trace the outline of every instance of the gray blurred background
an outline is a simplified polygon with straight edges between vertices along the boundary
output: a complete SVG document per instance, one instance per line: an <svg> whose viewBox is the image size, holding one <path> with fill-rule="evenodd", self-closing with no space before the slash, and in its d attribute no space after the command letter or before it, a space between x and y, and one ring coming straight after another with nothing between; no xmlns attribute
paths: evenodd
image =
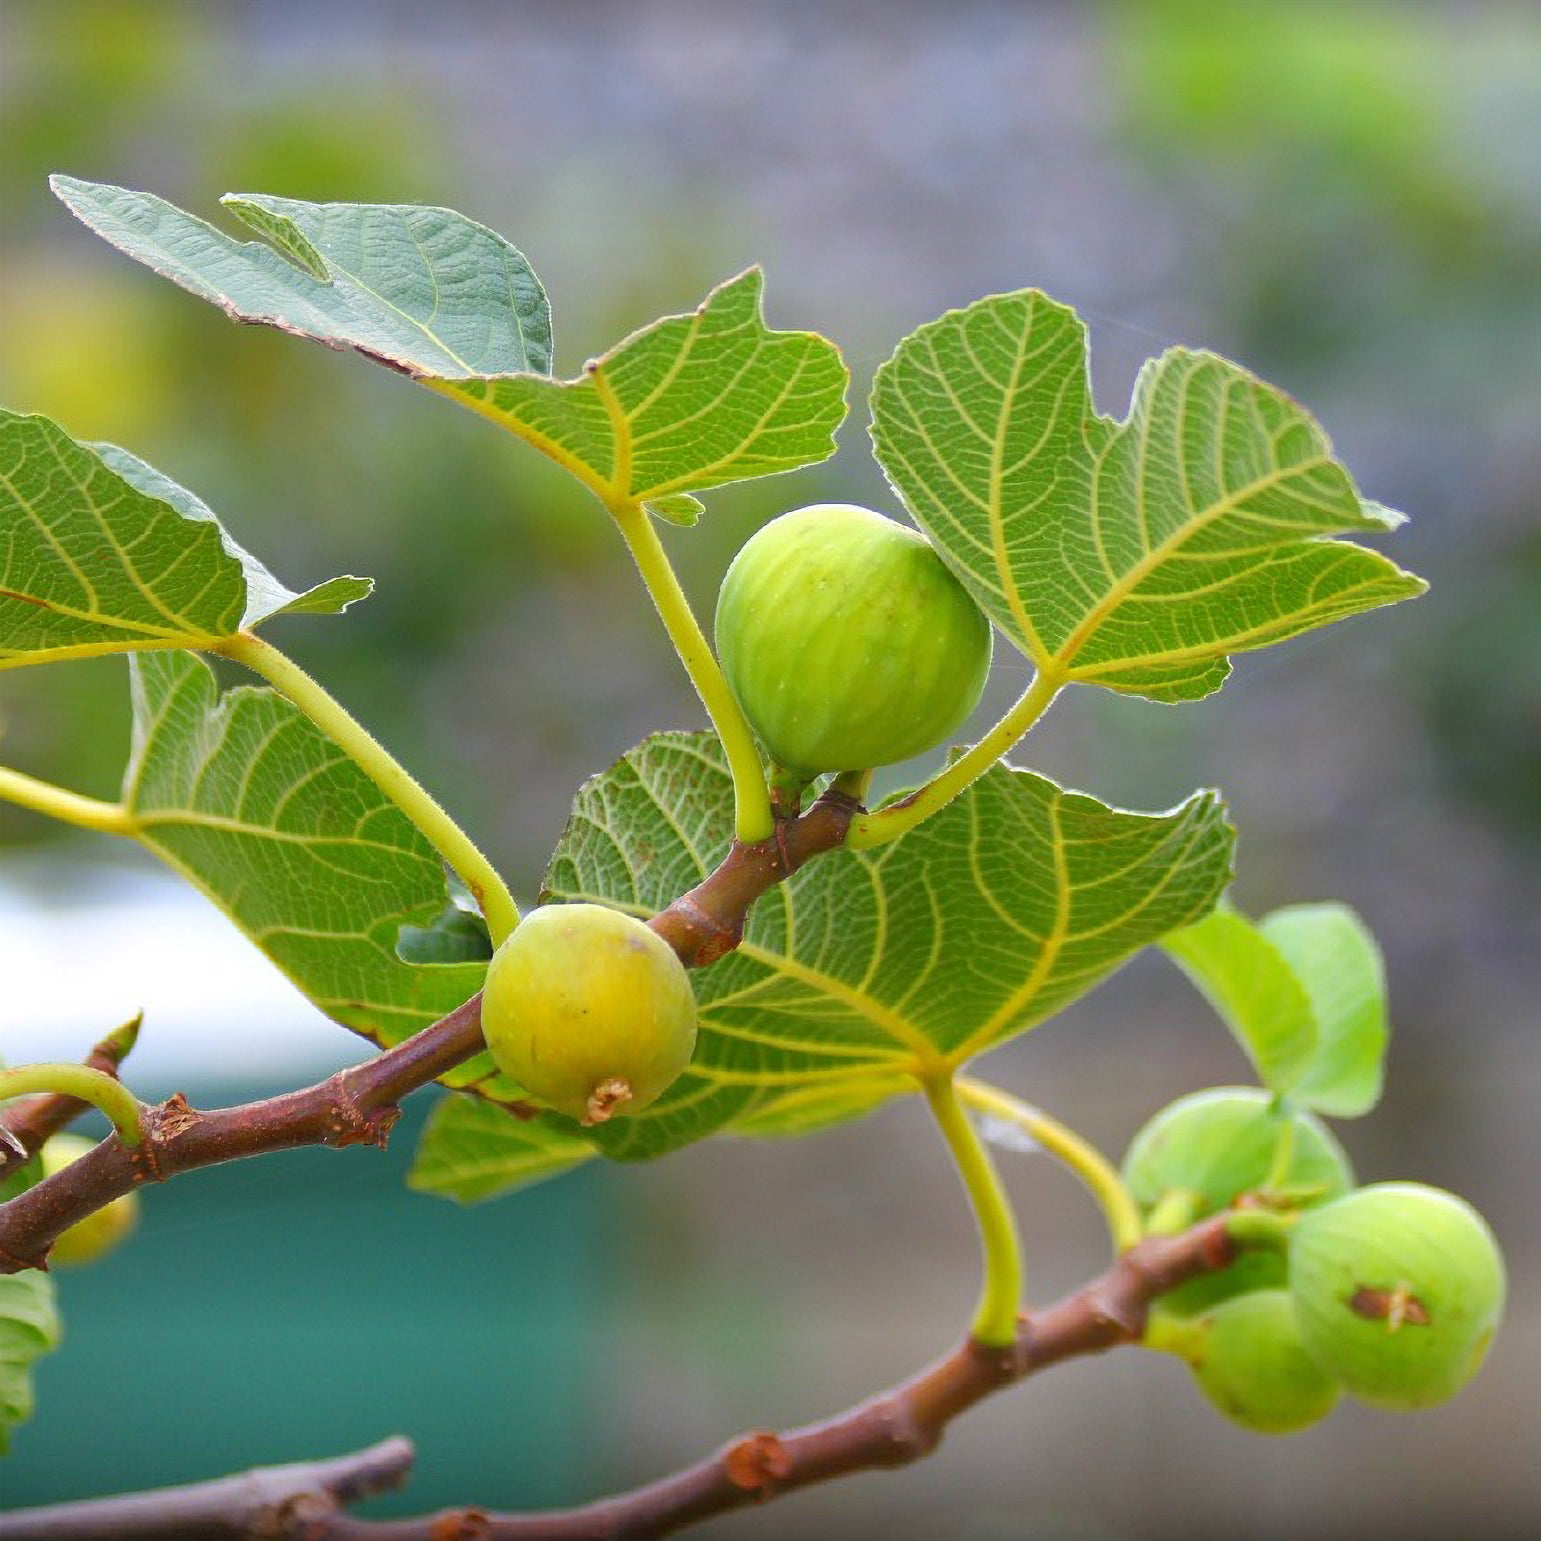
<svg viewBox="0 0 1541 1541"><path fill-rule="evenodd" d="M220 192L451 204L512 238L551 290L561 372L753 261L766 265L771 324L822 329L846 351L860 404L874 369L909 328L988 292L1037 284L1089 317L1101 407L1121 415L1139 362L1173 342L1217 348L1309 404L1368 493L1413 515L1390 551L1434 583L1429 597L1242 661L1219 697L1176 709L1074 691L1015 758L1116 803L1164 808L1201 782L1223 786L1241 832L1237 897L1248 910L1332 896L1356 905L1386 946L1396 1024L1386 1104L1340 1131L1366 1179L1412 1177L1460 1190L1490 1216L1512 1265L1512 1309L1487 1372L1450 1407L1404 1418L1347 1408L1307 1435L1264 1442L1218 1421L1175 1363L1130 1353L1058 1371L972 1412L921 1467L849 1481L696 1531L703 1536L1033 1538L1512 1536L1540 1533L1541 1033L1541 10L1529 3L813 4L204 4L11 0L0 12L3 387L6 403L129 447L198 492L290 584L370 572L380 591L342 621L291 621L279 638L415 768L529 895L577 784L651 730L703 720L602 514L538 456L382 370L225 319L100 245L47 195L49 170L146 187L213 218ZM191 1178L149 1194L138 1240L102 1267L60 1279L70 1344L40 1369L40 1408L1 1478L8 1503L39 1501L338 1451L401 1430L424 1447L406 1508L571 1502L662 1472L738 1430L824 1416L944 1350L966 1320L977 1282L971 1224L926 1118L912 1106L794 1145L710 1144L648 1168L590 1171L471 1212L402 1191L410 1128L388 1157L312 1151ZM0 807L0 1056L73 1055L136 1005L148 1013L135 1090L208 1102L275 1090L359 1056L363 1046L307 1009L208 908L128 853ZM1151 1110L1187 1088L1245 1077L1241 1057L1172 969L1151 956L984 1069L1118 1151ZM115 794L128 722L120 659L0 675L4 761L102 797ZM896 510L870 460L859 405L830 466L710 495L701 526L665 535L702 610L745 534L787 506L839 497ZM1105 1260L1097 1214L1043 1159L1003 1153L1027 1238L1034 1299L1071 1287ZM1017 662L1004 656L979 721L1020 688Z"/></svg>

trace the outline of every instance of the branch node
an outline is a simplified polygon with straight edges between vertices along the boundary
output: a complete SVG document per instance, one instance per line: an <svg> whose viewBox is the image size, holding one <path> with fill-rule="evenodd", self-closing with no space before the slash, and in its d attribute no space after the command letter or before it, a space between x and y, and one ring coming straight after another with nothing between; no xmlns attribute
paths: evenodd
<svg viewBox="0 0 1541 1541"><path fill-rule="evenodd" d="M872 1411L883 1427L887 1447L881 1460L884 1465L908 1465L932 1453L941 1444L942 1430L939 1425L927 1425L918 1419L913 1408L901 1400L889 1397L874 1405Z"/></svg>
<svg viewBox="0 0 1541 1541"><path fill-rule="evenodd" d="M793 1473L793 1461L782 1440L774 1432L757 1431L742 1438L728 1449L723 1458L723 1468L729 1482L735 1487L753 1494L756 1502L763 1502L774 1496L777 1483Z"/></svg>
<svg viewBox="0 0 1541 1541"><path fill-rule="evenodd" d="M400 1115L400 1107L392 1102L373 1108L366 1107L352 1090L346 1071L338 1071L326 1084L328 1095L324 1143L338 1149L356 1145L368 1145L385 1149L391 1131Z"/></svg>

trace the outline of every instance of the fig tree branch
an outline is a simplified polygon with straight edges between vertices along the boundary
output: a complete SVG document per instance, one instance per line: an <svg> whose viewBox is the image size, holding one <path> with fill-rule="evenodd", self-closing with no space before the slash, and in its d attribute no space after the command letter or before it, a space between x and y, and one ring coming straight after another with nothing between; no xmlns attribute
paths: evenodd
<svg viewBox="0 0 1541 1541"><path fill-rule="evenodd" d="M521 1514L497 1514L470 1507L412 1519L370 1521L345 1514L346 1496L336 1489L312 1486L303 1468L278 1468L263 1474L270 1484L286 1470L296 1473L296 1487L256 1509L233 1487L240 1479L14 1513L0 1520L0 1541L93 1541L110 1536L265 1536L277 1541L528 1541L640 1541L673 1534L697 1522L857 1471L904 1466L934 1451L950 1421L986 1397L1057 1363L1139 1340L1152 1299L1197 1275L1228 1266L1251 1236L1223 1214L1176 1236L1146 1238L1121 1255L1107 1272L1053 1306L1022 1316L1012 1342L992 1349L969 1339L921 1373L828 1420L788 1431L747 1433L691 1466L637 1489L573 1509ZM156 1502L183 1524L148 1533L114 1522ZM352 1461L367 1462L390 1444L310 1470L336 1472ZM196 1531L183 1517L197 1515L206 1528Z"/></svg>
<svg viewBox="0 0 1541 1541"><path fill-rule="evenodd" d="M45 1266L48 1249L64 1229L136 1187L189 1170L284 1149L315 1145L385 1144L402 1096L426 1085L483 1049L479 995L405 1042L310 1087L236 1107L204 1111L192 1108L180 1094L155 1107L138 1104L142 1144L130 1151L115 1136L0 1207L0 1274ZM735 842L717 870L649 922L690 967L704 965L736 946L753 902L816 855L840 845L859 804L833 789L798 818L780 821L770 839L750 844ZM33 1098L45 1106L32 1113L25 1103L6 1125L31 1151L79 1110L71 1099Z"/></svg>
<svg viewBox="0 0 1541 1541"><path fill-rule="evenodd" d="M482 1048L479 994L407 1041L310 1087L234 1107L204 1111L192 1108L179 1093L158 1106L140 1105L141 1143L130 1150L114 1135L60 1171L0 1205L0 1274L46 1266L47 1252L62 1230L138 1186L164 1181L181 1172L273 1151L315 1145L384 1144L399 1113L399 1099L471 1057Z"/></svg>

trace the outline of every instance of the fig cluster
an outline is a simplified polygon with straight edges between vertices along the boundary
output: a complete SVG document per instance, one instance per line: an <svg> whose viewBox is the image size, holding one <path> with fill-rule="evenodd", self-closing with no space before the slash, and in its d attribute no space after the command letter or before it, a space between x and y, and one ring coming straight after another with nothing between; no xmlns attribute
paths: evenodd
<svg viewBox="0 0 1541 1541"><path fill-rule="evenodd" d="M1499 1246L1478 1212L1454 1194L1412 1182L1356 1187L1347 1159L1326 1128L1310 1114L1283 1109L1261 1088L1217 1088L1180 1099L1157 1114L1134 1138L1124 1161L1124 1178L1150 1223L1182 1225L1240 1204L1265 1204L1293 1217L1285 1251L1248 1251L1234 1264L1163 1295L1154 1307L1149 1341L1186 1359L1203 1394L1228 1418L1257 1433L1289 1433L1324 1419L1344 1391L1383 1410L1414 1410L1449 1400L1475 1375L1487 1353L1503 1309L1506 1279Z"/></svg>
<svg viewBox="0 0 1541 1541"><path fill-rule="evenodd" d="M483 987L482 1032L494 1060L535 1099L589 1126L649 1107L672 1084L692 1058L696 1036L696 1004L688 974L672 948L636 918L594 903L544 905L524 918L493 955Z"/></svg>
<svg viewBox="0 0 1541 1541"><path fill-rule="evenodd" d="M789 512L761 528L741 549L723 579L716 612L716 646L729 687L775 765L802 785L822 772L859 771L908 759L942 742L963 722L980 698L991 658L990 622L923 535L854 504L819 504Z"/></svg>

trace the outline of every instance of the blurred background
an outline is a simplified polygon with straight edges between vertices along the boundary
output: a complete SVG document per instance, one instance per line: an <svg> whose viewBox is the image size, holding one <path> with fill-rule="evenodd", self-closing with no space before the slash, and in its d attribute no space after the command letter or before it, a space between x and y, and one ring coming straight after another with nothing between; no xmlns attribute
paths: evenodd
<svg viewBox="0 0 1541 1541"><path fill-rule="evenodd" d="M703 721L605 519L559 471L472 417L360 361L227 320L93 240L46 192L50 170L148 188L213 219L223 191L450 204L511 237L551 291L560 373L754 261L766 265L770 323L823 330L843 347L862 403L873 371L907 330L984 293L1036 284L1088 316L1100 406L1121 416L1139 362L1175 342L1223 351L1312 407L1367 493L1413 515L1389 550L1434 583L1429 597L1239 662L1220 696L1177 709L1073 691L1015 759L1127 807L1164 808L1201 782L1223 786L1241 832L1237 900L1250 911L1330 896L1355 904L1386 947L1395 1025L1385 1106L1339 1131L1366 1179L1410 1177L1460 1190L1492 1219L1512 1266L1512 1308L1489 1368L1452 1406L1405 1418L1346 1407L1314 1432L1262 1442L1219 1422L1173 1362L1130 1353L1058 1372L972 1412L919 1468L856 1479L697 1531L701 1536L1039 1538L1510 1536L1541 1533L1535 1438L1541 1417L1541 534L1541 11L1527 3L804 3L211 4L12 0L0 10L1 373L6 404L55 416L76 436L121 442L194 490L293 587L348 570L376 576L378 594L340 621L292 620L279 638L422 776L529 896L577 785L651 730ZM102 1267L59 1279L69 1346L39 1368L39 1409L0 1479L8 1504L47 1501L341 1451L400 1430L422 1449L411 1492L376 1511L575 1502L690 1460L736 1430L818 1418L905 1374L952 1342L975 1296L974 1237L937 1139L916 1107L794 1145L712 1143L646 1168L591 1170L470 1212L401 1189L417 1106L385 1156L311 1151L194 1176L148 1194L139 1237ZM0 806L0 1057L73 1057L137 1006L148 1013L132 1085L205 1104L272 1092L362 1056L364 1045L319 1017L203 902L133 854ZM1190 1087L1245 1078L1244 1062L1173 969L1146 956L1053 1024L992 1056L985 1071L1118 1150L1155 1107ZM3 760L96 796L114 796L127 741L122 660L0 674ZM870 459L859 405L829 466L713 494L700 527L665 535L703 612L732 553L758 523L799 502L846 498L897 511ZM1100 1222L1073 1184L1040 1158L1002 1153L1029 1244L1031 1295L1042 1301L1102 1266ZM980 721L1020 688L1017 661L1003 655Z"/></svg>

